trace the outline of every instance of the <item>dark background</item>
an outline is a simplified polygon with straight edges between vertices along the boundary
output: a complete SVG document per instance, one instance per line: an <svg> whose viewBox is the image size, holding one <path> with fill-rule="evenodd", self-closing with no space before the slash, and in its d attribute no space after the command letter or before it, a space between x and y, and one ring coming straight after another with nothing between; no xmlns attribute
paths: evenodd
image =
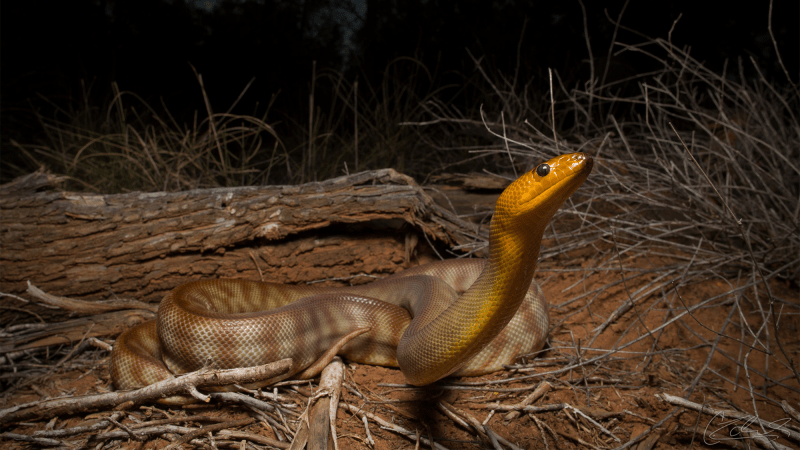
<svg viewBox="0 0 800 450"><path fill-rule="evenodd" d="M0 7L2 39L0 71L3 140L30 141L37 125L30 112L82 98L80 79L91 88L91 98L101 102L111 97L110 83L115 80L121 89L134 92L158 109L162 100L179 122L191 122L194 110L204 111L202 96L190 64L201 73L214 110L227 110L253 76L256 81L233 112L249 114L276 98L268 119L273 121L300 120L307 115L313 60L318 70L334 69L372 89L379 85L389 61L399 57L415 57L431 71L430 85L458 84L476 71L466 49L482 60L487 72L513 74L516 69L522 77L546 82L546 69L553 68L567 83L582 83L589 79L589 59L584 26L586 22L598 79L602 74L615 26L607 18L617 19L625 1L584 1L585 17L579 0L552 1L420 0L403 1L363 0L351 4L327 0L285 1L247 1L85 0L53 1L4 1ZM672 26L671 41L679 47L691 46L691 55L719 72L728 58L728 76L738 79L737 58L743 57L747 77L757 76L747 58L753 57L768 78L780 86L788 83L767 30L769 1L629 1L616 40L634 45L645 40L641 35L666 38ZM772 30L791 79L798 82L800 46L800 1L776 0L773 5ZM607 82L651 70L652 60L627 52L611 59ZM477 101L454 94L448 100L456 103ZM3 158L9 157L9 146L3 146Z"/></svg>

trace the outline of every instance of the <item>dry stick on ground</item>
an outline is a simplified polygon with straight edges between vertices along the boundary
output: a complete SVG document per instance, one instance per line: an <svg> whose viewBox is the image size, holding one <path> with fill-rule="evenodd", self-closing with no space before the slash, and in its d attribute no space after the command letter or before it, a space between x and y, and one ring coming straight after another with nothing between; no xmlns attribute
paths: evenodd
<svg viewBox="0 0 800 450"><path fill-rule="evenodd" d="M237 439L251 441L263 445L265 445L281 449L289 449L290 443L282 442L253 433L241 431L224 429L219 431L217 437L224 439Z"/></svg>
<svg viewBox="0 0 800 450"><path fill-rule="evenodd" d="M719 424L720 428L730 425L734 425L746 436L744 438L752 439L764 448L788 449L791 448L775 442L776 434L771 435L763 429L765 427L775 431L796 442L800 443L800 432L794 431L786 427L781 423L769 422L752 415L733 410L722 410L699 404L665 393L655 394L658 399L673 405L679 406L710 415L712 416L712 422L715 417L719 417L724 423ZM745 425L755 423L761 426L763 432L759 432ZM716 441L723 441L731 438L724 438L714 439L713 432L708 437ZM737 422L731 422L730 419L734 419ZM786 418L784 423L789 421Z"/></svg>
<svg viewBox="0 0 800 450"><path fill-rule="evenodd" d="M578 436L570 432L565 429L557 429L556 432L559 436L566 438L576 443L594 450L601 450L600 448L589 443L585 441Z"/></svg>
<svg viewBox="0 0 800 450"><path fill-rule="evenodd" d="M295 414L294 412L277 405L273 405L262 400L251 397L251 396L236 392L213 392L208 394L208 397L214 400L239 404L253 408L259 411L281 412L282 413Z"/></svg>
<svg viewBox="0 0 800 450"><path fill-rule="evenodd" d="M340 357L336 356L322 371L319 388L316 394L300 394L308 397L308 405L299 419L300 422L290 448L296 450L304 448L308 442L308 450L327 449L330 443L338 450L338 441L335 426L336 413L344 377L344 366ZM296 385L292 387L299 391Z"/></svg>
<svg viewBox="0 0 800 450"><path fill-rule="evenodd" d="M87 426L79 426L55 430L42 430L33 432L33 436L47 438L60 438L78 435L78 434L97 432L106 428L112 424L111 420L117 421L123 417L125 413L119 411L113 413L107 418ZM201 417L205 420L216 420L202 416L194 416L197 417ZM187 418L183 420L191 420L193 419ZM193 420L201 420L196 418Z"/></svg>
<svg viewBox="0 0 800 450"><path fill-rule="evenodd" d="M334 448L338 450L338 441L335 426L336 416L344 375L344 366L340 357L335 357L322 372L318 391L312 399L315 403L310 415L310 430L308 446L308 450L324 450L328 448L329 438L333 441Z"/></svg>
<svg viewBox="0 0 800 450"><path fill-rule="evenodd" d="M783 400L781 403L781 406L784 411L785 412L794 418L795 421L800 422L800 413L796 409L789 405L787 401Z"/></svg>
<svg viewBox="0 0 800 450"><path fill-rule="evenodd" d="M426 438L420 437L418 433L413 432L379 417L356 406L345 403L340 403L340 407L349 411L361 417L365 417L376 422L384 429L395 432L412 440L413 441L418 439L418 442L421 442L426 445L431 446L431 442ZM447 448L437 443L434 443L435 448L439 450L447 450Z"/></svg>
<svg viewBox="0 0 800 450"><path fill-rule="evenodd" d="M545 381L539 384L534 391L521 401L513 406L516 406L521 408L530 405L537 400L542 397L553 388L549 382ZM516 410L510 412L504 416L504 420L507 422L512 420L518 417L521 413Z"/></svg>
<svg viewBox="0 0 800 450"><path fill-rule="evenodd" d="M121 427L121 430L110 431L96 434L90 437L91 443L113 440L125 440L132 439L138 441L144 441L149 438L170 434L173 435L185 435L197 430L197 428L169 424L155 425L151 425L144 423L135 428L131 426L127 427Z"/></svg>
<svg viewBox="0 0 800 450"><path fill-rule="evenodd" d="M277 409L280 419L276 419L262 410L256 408L248 405L249 409L258 415L261 420L266 422L266 425L269 425L275 435L282 444L286 444L288 449L289 444L285 442L281 432L289 439L292 439L295 435L295 433L289 429L284 417L280 412L280 409ZM281 420L283 424L278 421Z"/></svg>
<svg viewBox="0 0 800 450"><path fill-rule="evenodd" d="M624 444L612 450L624 450L636 444L645 439L649 436L652 431L660 427L669 420L682 409L678 408L674 408L663 418L659 421L654 424L649 428L642 433L634 437Z"/></svg>
<svg viewBox="0 0 800 450"><path fill-rule="evenodd" d="M618 442L622 442L616 436L595 420L590 417L591 413L590 411L585 412L567 403L554 404L543 406L537 406L523 405L522 402L511 405L505 405L497 403L491 403L483 405L483 408L499 411L520 411L530 413L537 413L550 412L564 410L570 410L584 418L602 432Z"/></svg>
<svg viewBox="0 0 800 450"><path fill-rule="evenodd" d="M148 310L156 313L159 308L157 304L146 303L133 299L95 300L90 301L80 300L49 294L43 291L28 281L28 287L26 292L33 297L48 305L73 312L96 315L101 312L107 312L130 309L139 309Z"/></svg>
<svg viewBox="0 0 800 450"><path fill-rule="evenodd" d="M309 431L309 427L308 410L300 416L299 423L294 436L291 444L289 447L290 450L301 450L305 447L308 440Z"/></svg>
<svg viewBox="0 0 800 450"><path fill-rule="evenodd" d="M60 431L64 431L64 435L75 435L94 431L108 427L110 420L115 425L123 429L123 431L110 431L97 434L93 434L90 438L93 442L97 442L115 439L143 438L144 437L178 432L184 434L190 432L192 428L184 427L176 427L171 424L177 423L198 422L221 422L225 420L221 418L207 415L196 415L184 417L176 417L159 420L152 420L140 423L128 424L123 428L117 421L125 414L121 412L116 412L107 420L103 420L98 423L88 427L76 427L64 430L43 431L34 433L34 436L42 436L51 437L52 434Z"/></svg>
<svg viewBox="0 0 800 450"><path fill-rule="evenodd" d="M366 416L362 416L362 421L364 425L365 429L366 439L370 447L374 447L375 446L375 442L373 438L372 437L369 427L368 421Z"/></svg>
<svg viewBox="0 0 800 450"><path fill-rule="evenodd" d="M492 442L486 431L480 422L470 415L456 408L452 405L444 400L440 400L437 404L439 411L444 415L449 418L457 424L468 431L471 429L477 433L479 438L485 442Z"/></svg>
<svg viewBox="0 0 800 450"><path fill-rule="evenodd" d="M247 368L213 371L200 371L187 374L171 379L162 381L134 391L52 399L20 405L0 411L0 423L27 420L38 417L53 417L103 408L112 408L121 405L138 403L186 393L206 402L209 397L199 393L196 388L202 386L220 386L238 383L251 383L271 379L286 373L292 364L289 358L269 364Z"/></svg>
<svg viewBox="0 0 800 450"><path fill-rule="evenodd" d="M0 435L2 437L19 441L28 442L44 447L60 446L70 448L62 441L57 439L36 437L28 435L22 435L20 434L7 432Z"/></svg>
<svg viewBox="0 0 800 450"><path fill-rule="evenodd" d="M107 312L85 317L77 318L49 324L39 329L31 327L27 329L21 328L13 332L9 332L0 337L0 354L4 354L0 362L4 363L10 358L15 360L22 352L41 349L51 346L64 345L72 345L88 337L98 337L118 335L122 331L125 324L137 323L152 319L155 315L148 310L134 309L128 310Z"/></svg>
<svg viewBox="0 0 800 450"><path fill-rule="evenodd" d="M727 337L724 333L727 327L731 322L731 318L736 310L735 305L730 308L725 321L721 326L719 331L711 330L712 332L716 333L717 337L711 345L706 360L701 368L698 372L688 389L684 389L687 397L692 394L711 363L713 356L717 353L717 349L722 338ZM737 366L741 366L741 363L736 362ZM743 341L739 343L746 345ZM678 294L678 298L680 299L680 294ZM705 326L701 322L701 326ZM695 320L700 323L696 318Z"/></svg>
<svg viewBox="0 0 800 450"><path fill-rule="evenodd" d="M501 443L509 447L513 450L520 450L519 447L510 442L501 436L498 435L490 429L488 425L480 422L467 412L462 410L441 399L438 403L440 410L453 420L460 424L467 429L472 428L478 433L481 438L488 441L497 447Z"/></svg>
<svg viewBox="0 0 800 450"><path fill-rule="evenodd" d="M180 448L182 444L184 444L209 432L219 431L224 429L240 427L246 426L255 423L256 419L251 417L240 419L216 424L205 427L201 427L183 435L183 436L169 445L163 450L170 450Z"/></svg>

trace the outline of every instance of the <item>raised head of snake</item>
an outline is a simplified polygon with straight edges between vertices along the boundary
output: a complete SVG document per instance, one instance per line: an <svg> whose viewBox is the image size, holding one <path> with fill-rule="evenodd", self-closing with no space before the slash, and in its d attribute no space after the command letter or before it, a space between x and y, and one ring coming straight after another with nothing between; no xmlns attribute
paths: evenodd
<svg viewBox="0 0 800 450"><path fill-rule="evenodd" d="M397 360L408 382L415 385L428 384L454 372L491 341L508 323L516 312L530 287L539 254L539 249L545 228L557 210L583 183L592 169L593 160L582 152L555 157L525 173L504 190L497 202L491 224L490 239L490 256L482 273L468 290L432 320L415 320L409 325L398 347Z"/></svg>

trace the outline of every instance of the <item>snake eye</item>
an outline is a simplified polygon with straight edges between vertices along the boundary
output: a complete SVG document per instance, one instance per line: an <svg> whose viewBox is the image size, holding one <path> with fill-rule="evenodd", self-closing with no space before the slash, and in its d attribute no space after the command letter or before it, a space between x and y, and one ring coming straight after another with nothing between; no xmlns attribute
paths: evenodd
<svg viewBox="0 0 800 450"><path fill-rule="evenodd" d="M536 174L540 176L540 177L544 177L550 173L550 167L547 163L543 163L536 167Z"/></svg>

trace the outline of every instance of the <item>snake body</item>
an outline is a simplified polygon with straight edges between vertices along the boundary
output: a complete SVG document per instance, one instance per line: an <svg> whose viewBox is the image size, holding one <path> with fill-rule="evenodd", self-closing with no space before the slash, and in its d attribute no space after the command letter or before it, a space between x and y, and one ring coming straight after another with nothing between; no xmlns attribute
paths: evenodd
<svg viewBox="0 0 800 450"><path fill-rule="evenodd" d="M424 385L449 375L480 375L498 370L520 355L540 350L548 333L548 315L543 293L533 278L544 229L561 204L582 184L591 170L593 161L582 153L558 156L519 177L499 197L491 223L489 259L450 260L419 266L366 285L334 288L305 285L284 285L235 279L204 280L186 283L169 292L161 302L156 320L132 327L117 338L111 355L110 372L116 389L134 389L207 366L222 369L259 365L285 358L293 359L290 371L280 377L314 377L336 353L358 363L400 367L409 384Z"/></svg>

